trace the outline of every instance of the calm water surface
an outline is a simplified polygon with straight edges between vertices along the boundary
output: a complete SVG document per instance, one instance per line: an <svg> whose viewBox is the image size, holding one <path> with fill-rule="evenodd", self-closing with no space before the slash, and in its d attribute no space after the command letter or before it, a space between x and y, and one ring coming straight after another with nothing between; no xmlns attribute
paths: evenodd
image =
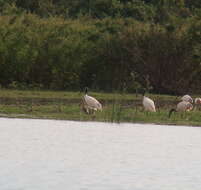
<svg viewBox="0 0 201 190"><path fill-rule="evenodd" d="M10 119L0 118L0 189L3 190L200 190L201 186L201 128L197 127L167 126L152 125L132 124L116 124L89 122L81 122L46 120L14 119Z"/></svg>

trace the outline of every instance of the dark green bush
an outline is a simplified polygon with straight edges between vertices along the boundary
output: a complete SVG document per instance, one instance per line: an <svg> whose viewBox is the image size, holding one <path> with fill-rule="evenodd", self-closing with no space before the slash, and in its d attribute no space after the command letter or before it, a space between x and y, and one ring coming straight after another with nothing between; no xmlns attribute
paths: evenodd
<svg viewBox="0 0 201 190"><path fill-rule="evenodd" d="M76 19L66 19L63 17L46 15L45 18L32 13L27 13L13 5L8 7L0 17L0 83L2 87L17 88L38 88L68 90L77 90L82 89L86 86L96 90L113 91L125 91L134 92L141 88L145 88L153 92L160 93L182 94L193 91L197 93L201 92L200 84L201 80L201 23L199 17L193 16L186 19L182 17L177 17L173 14L161 23L154 23L153 20L155 8L153 2L151 5L145 2L146 6L143 8L143 3L129 1L122 3L118 1L114 1L111 7L112 11L115 6L115 16L103 18L102 11L96 12L97 1L93 3L94 10L102 19L93 19L93 15L81 16ZM138 19L138 21L132 18L117 16L129 3L131 7L136 3L139 9L137 9L141 15ZM148 10L147 6L151 6L152 18L144 17L142 11ZM78 1L75 1L73 5L79 5ZM98 3L107 3L105 0Z"/></svg>

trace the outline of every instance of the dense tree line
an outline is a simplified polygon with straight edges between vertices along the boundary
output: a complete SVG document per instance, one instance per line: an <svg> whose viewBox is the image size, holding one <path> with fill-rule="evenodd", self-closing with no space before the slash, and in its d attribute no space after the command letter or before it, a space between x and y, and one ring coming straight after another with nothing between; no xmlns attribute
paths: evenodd
<svg viewBox="0 0 201 190"><path fill-rule="evenodd" d="M151 91L157 93L168 93L173 94L192 93L201 93L201 1L179 0L61 0L0 0L0 83L2 87L17 88L34 88L68 90L77 90L82 89L87 86L95 90L111 91L116 90L121 91L134 92L142 88L146 88Z"/></svg>

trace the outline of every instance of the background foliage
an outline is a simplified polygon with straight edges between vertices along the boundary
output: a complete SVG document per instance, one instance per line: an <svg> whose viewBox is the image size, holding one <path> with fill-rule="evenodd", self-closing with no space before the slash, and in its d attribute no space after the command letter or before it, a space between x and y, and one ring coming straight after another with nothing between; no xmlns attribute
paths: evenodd
<svg viewBox="0 0 201 190"><path fill-rule="evenodd" d="M95 90L112 91L120 91L135 92L141 88L145 88L150 91L157 93L179 94L186 93L201 93L201 1L177 0L75 0L0 0L0 83L2 87L11 88L19 88L23 89L32 88L66 90L82 90L85 85Z"/></svg>

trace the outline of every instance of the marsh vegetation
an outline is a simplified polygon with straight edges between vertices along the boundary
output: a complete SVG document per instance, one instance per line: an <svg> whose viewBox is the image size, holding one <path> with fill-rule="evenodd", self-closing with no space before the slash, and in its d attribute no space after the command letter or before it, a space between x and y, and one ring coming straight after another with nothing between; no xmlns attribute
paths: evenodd
<svg viewBox="0 0 201 190"><path fill-rule="evenodd" d="M83 93L78 92L52 91L31 91L9 90L1 90L0 95L0 116L7 117L36 118L63 119L68 120L91 121L121 122L147 123L168 124L197 125L201 125L201 112L199 106L194 110L184 113L173 113L170 119L168 117L168 113L171 108L175 108L181 97L162 95L148 94L155 101L156 107L156 112L145 112L142 105L142 96L137 94L100 93L92 92L90 94L97 98L103 104L103 111L97 111L94 115L83 112L80 106L82 99Z"/></svg>
<svg viewBox="0 0 201 190"><path fill-rule="evenodd" d="M36 89L77 91L82 90L86 86L94 90L107 92L122 91L129 93L134 93L140 88L144 87L149 88L149 93L180 95L201 93L201 52L201 4L200 0L195 1L183 0L178 1L168 0L141 0L67 0L60 0L56 1L52 0L6 0L0 2L0 83L2 88L19 89Z"/></svg>
<svg viewBox="0 0 201 190"><path fill-rule="evenodd" d="M181 0L177 1L169 0L92 0L25 0L5 0L0 2L0 89L13 89L0 91L0 111L2 115L9 116L51 118L82 120L90 120L120 122L133 122L178 123L199 124L199 109L189 112L185 117L175 112L169 120L166 116L170 108L175 107L179 100L175 97L187 94L201 94L201 1ZM83 89L86 85L93 91L92 95L100 100L103 105L103 112L97 112L95 116L83 114L79 106ZM142 110L141 98L138 94L140 89L146 89L156 104L156 113L146 113ZM159 95L168 94L173 96Z"/></svg>

